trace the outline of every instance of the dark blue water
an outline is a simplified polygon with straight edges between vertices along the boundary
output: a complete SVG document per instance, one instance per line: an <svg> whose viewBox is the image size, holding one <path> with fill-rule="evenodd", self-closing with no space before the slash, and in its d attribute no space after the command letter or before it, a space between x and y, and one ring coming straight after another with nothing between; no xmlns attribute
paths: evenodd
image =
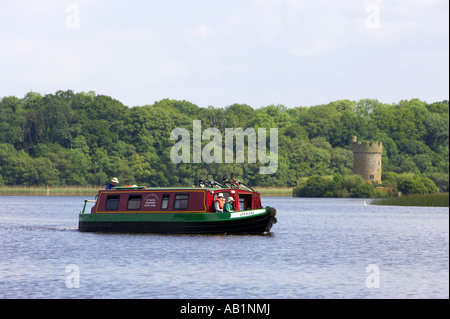
<svg viewBox="0 0 450 319"><path fill-rule="evenodd" d="M263 205L275 206L278 211L278 222L272 229L272 234L264 236L220 235L154 235L81 233L77 231L77 219L85 197L0 197L0 298L271 298L449 298L449 208L429 208L364 206L362 200L335 199L298 199L282 197L263 197Z"/></svg>

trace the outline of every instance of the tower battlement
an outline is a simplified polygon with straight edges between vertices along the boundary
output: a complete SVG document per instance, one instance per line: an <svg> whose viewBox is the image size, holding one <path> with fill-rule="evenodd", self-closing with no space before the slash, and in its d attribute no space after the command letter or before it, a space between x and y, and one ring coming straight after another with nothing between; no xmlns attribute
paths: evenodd
<svg viewBox="0 0 450 319"><path fill-rule="evenodd" d="M353 140L350 144L350 147L353 152L362 153L378 153L382 154L383 145L382 142L353 142Z"/></svg>

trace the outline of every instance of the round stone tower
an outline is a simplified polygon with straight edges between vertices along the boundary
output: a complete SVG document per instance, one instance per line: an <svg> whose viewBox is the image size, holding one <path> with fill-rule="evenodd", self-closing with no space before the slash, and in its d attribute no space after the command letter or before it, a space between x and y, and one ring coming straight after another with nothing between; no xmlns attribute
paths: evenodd
<svg viewBox="0 0 450 319"><path fill-rule="evenodd" d="M366 181L371 182L376 182L381 183L382 163L382 142L357 142L357 137L353 136L350 142L350 148L353 152L354 156L354 165L353 170L354 174L361 175Z"/></svg>

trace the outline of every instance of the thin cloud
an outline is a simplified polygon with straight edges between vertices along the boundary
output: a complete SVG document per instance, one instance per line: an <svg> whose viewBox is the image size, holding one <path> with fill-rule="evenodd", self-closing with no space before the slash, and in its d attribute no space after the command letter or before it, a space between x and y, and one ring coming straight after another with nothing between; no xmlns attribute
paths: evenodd
<svg viewBox="0 0 450 319"><path fill-rule="evenodd" d="M189 100L202 106L224 106L237 102L258 106L279 103L289 106L318 104L340 98L354 99L372 97L388 103L415 97L431 101L448 99L448 1L440 0L339 0L256 0L245 2L231 0L225 3L193 1L187 2L90 1L82 0L71 3L64 3L58 0L18 1L0 2L0 97L10 95L22 96L30 90L51 93L60 89L85 90L110 95L131 106L148 104L165 97ZM75 12L67 9L70 4L74 5L77 16L70 16Z"/></svg>

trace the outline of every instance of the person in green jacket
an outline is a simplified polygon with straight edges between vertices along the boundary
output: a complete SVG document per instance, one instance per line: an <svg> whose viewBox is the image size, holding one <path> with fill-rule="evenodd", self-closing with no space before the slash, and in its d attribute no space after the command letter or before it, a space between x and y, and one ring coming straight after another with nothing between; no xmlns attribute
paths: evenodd
<svg viewBox="0 0 450 319"><path fill-rule="evenodd" d="M226 212L233 212L233 205L234 199L231 197L230 196L224 206L223 211Z"/></svg>

